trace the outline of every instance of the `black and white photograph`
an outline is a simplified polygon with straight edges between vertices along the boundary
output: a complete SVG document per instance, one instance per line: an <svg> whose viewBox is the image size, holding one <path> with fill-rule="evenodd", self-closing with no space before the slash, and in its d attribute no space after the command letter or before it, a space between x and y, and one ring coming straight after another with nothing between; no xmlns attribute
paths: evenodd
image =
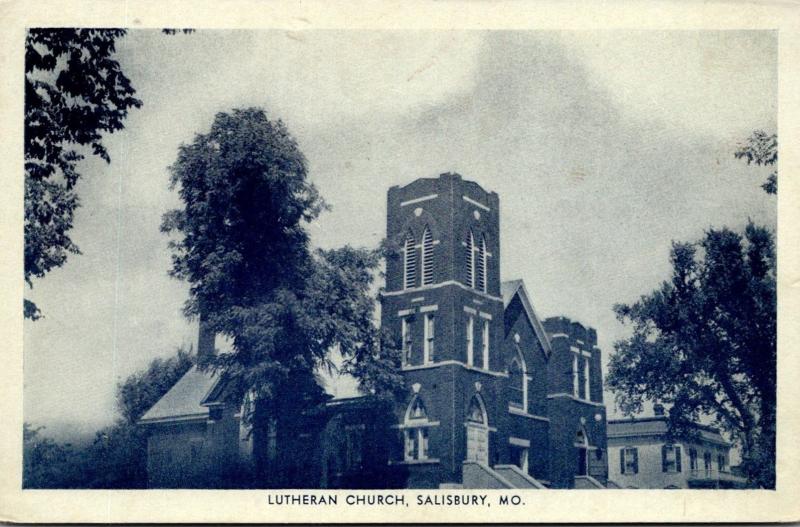
<svg viewBox="0 0 800 527"><path fill-rule="evenodd" d="M323 28L298 20L295 28L159 27L131 18L126 26L27 25L18 46L24 53L24 111L18 112L24 174L10 174L24 189L21 347L21 493L51 489L161 491L168 489L257 491L265 507L348 505L397 506L399 522L407 508L457 506L490 514L510 495L519 511L548 490L593 490L582 501L626 491L627 500L670 489L734 500L754 492L774 495L777 489L778 385L778 205L788 173L779 169L779 31L772 29L505 29Z"/></svg>

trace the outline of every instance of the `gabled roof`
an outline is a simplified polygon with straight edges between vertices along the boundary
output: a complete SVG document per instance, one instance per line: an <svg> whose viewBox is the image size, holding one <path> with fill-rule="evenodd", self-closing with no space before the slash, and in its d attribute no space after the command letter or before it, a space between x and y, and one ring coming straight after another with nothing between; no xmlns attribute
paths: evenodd
<svg viewBox="0 0 800 527"><path fill-rule="evenodd" d="M143 415L139 422L143 424L190 420L207 418L209 412L208 407L202 405L208 394L216 387L219 377L216 373L200 371L196 366L192 366L176 384Z"/></svg>
<svg viewBox="0 0 800 527"><path fill-rule="evenodd" d="M547 357L552 353L552 348L546 332L534 309L522 279L507 281L501 283L501 294L503 299L504 307L507 308L515 296L519 295L524 311L534 331L541 343Z"/></svg>
<svg viewBox="0 0 800 527"><path fill-rule="evenodd" d="M667 434L668 428L667 417L644 417L642 418L633 418L613 420L609 420L607 424L607 435L609 439L649 436L662 436ZM699 439L712 443L724 446L730 446L730 443L724 439L718 430L712 427L699 424L693 426L699 431Z"/></svg>

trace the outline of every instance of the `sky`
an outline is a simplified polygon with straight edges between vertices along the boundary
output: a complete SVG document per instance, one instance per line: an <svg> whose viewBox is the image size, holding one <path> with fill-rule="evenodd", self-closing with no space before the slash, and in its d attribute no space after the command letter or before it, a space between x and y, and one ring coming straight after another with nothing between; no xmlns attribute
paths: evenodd
<svg viewBox="0 0 800 527"><path fill-rule="evenodd" d="M740 228L750 220L776 227L776 202L759 188L769 171L734 160L733 151L754 129L777 130L777 34L765 31L584 32L488 31L202 31L171 36L150 30L133 30L117 45L118 58L144 105L130 113L123 130L105 138L112 164L93 158L81 163L80 202L71 236L82 250L27 291L46 317L24 325L24 420L56 430L91 431L114 420L116 384L158 357L172 356L178 347L195 345L197 325L181 316L188 286L166 275L170 265L168 238L159 231L162 213L180 205L166 169L175 159L178 146L208 130L217 112L252 106L263 107L271 119L283 119L307 158L310 178L333 209L309 227L315 246L376 246L385 234L387 188L453 171L500 194L501 279L523 278L540 317L564 315L597 329L605 365L616 341L627 334L611 312L614 303L634 301L668 279L670 242L697 240L709 226ZM334 395L350 395L352 382L331 382ZM605 394L610 414L615 415L612 394Z"/></svg>

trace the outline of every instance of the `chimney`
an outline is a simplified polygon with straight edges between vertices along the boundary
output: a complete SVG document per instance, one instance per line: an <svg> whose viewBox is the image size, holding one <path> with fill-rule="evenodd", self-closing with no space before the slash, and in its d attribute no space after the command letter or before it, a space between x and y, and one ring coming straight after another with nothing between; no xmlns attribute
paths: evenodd
<svg viewBox="0 0 800 527"><path fill-rule="evenodd" d="M199 326L197 352L197 365L200 367L207 365L213 358L215 354L215 340L216 334L209 326L203 315L200 315L199 320Z"/></svg>
<svg viewBox="0 0 800 527"><path fill-rule="evenodd" d="M665 410L663 405L659 403L655 403L653 407L654 413L656 417L664 417L665 415Z"/></svg>

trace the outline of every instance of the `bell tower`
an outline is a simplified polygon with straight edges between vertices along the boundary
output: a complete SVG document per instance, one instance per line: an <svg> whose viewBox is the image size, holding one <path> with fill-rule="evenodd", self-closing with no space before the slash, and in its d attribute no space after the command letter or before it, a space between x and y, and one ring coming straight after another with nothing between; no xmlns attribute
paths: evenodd
<svg viewBox="0 0 800 527"><path fill-rule="evenodd" d="M391 461L408 468L408 487L438 487L441 483L460 483L464 461L473 461L493 465L499 449L494 445L497 420L501 418L501 382L506 368L501 350L504 337L503 306L500 289L499 198L476 183L462 179L459 174L445 173L436 178L421 178L403 187L393 186L388 191L387 234L388 242L399 250L387 260L386 289L382 296L382 326L395 334L403 346L403 372L408 390L407 398L397 410L397 427L401 432L403 449Z"/></svg>

